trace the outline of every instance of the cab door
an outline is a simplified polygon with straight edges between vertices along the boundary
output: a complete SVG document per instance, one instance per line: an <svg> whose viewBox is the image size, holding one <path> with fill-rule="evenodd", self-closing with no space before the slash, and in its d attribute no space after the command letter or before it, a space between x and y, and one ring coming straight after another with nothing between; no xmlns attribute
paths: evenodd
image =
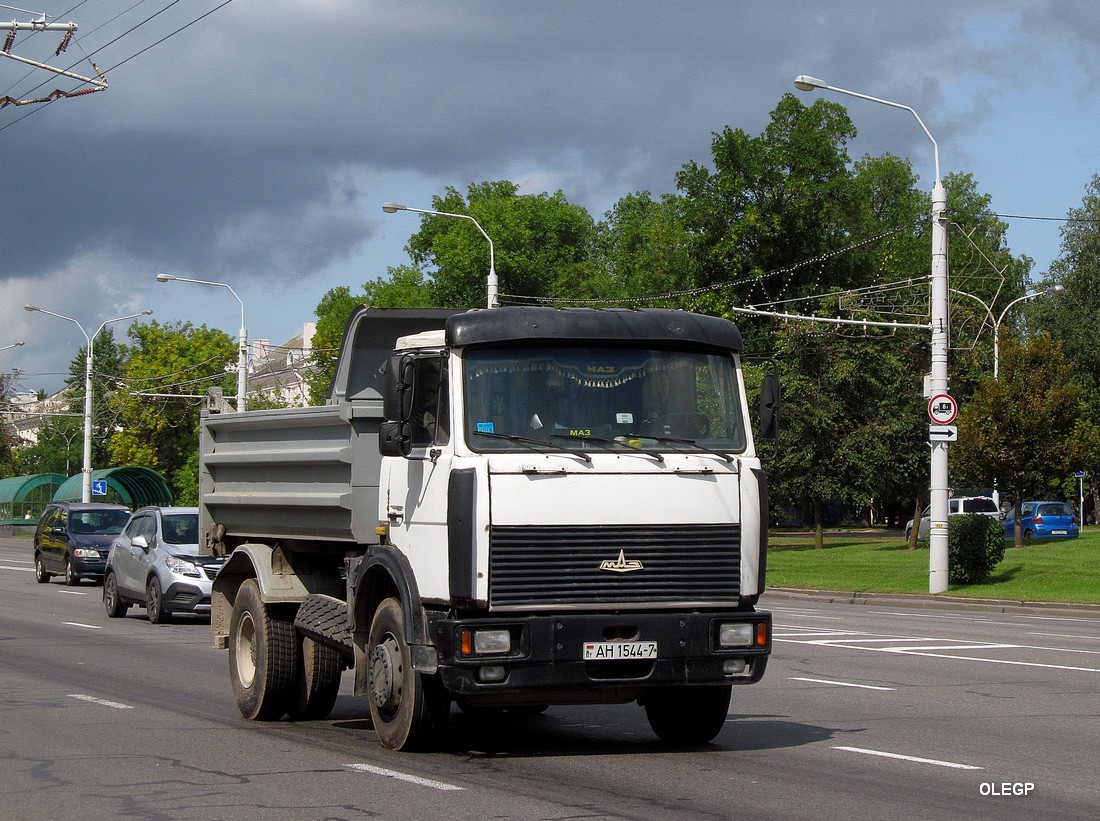
<svg viewBox="0 0 1100 821"><path fill-rule="evenodd" d="M380 494L381 513L389 523L389 539L408 559L414 570L420 594L424 598L445 599L449 597L448 564L448 486L453 454L450 382L446 355L417 356L413 362L413 389L412 412L409 418L412 431L412 449L407 457L389 457L383 460Z"/></svg>

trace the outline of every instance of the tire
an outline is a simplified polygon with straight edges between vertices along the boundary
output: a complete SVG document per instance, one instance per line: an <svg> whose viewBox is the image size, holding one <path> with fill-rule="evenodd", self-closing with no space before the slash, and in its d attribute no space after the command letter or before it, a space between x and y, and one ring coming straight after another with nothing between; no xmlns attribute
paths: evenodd
<svg viewBox="0 0 1100 821"><path fill-rule="evenodd" d="M396 599L388 598L380 603L373 616L369 633L368 648L370 714L380 743L388 749L402 751L424 750L434 743L444 727L449 709L449 698L438 675L421 674L413 669L410 649L404 638L404 620L401 605Z"/></svg>
<svg viewBox="0 0 1100 821"><path fill-rule="evenodd" d="M722 729L727 717L732 689L731 685L677 687L661 688L645 698L645 710L652 729L659 738L667 743L679 745L700 745L711 741Z"/></svg>
<svg viewBox="0 0 1100 821"><path fill-rule="evenodd" d="M64 581L67 586L77 586L79 583L79 579L75 574L72 564L71 558L67 557L66 556L64 568Z"/></svg>
<svg viewBox="0 0 1100 821"><path fill-rule="evenodd" d="M296 648L292 621L275 615L262 601L258 585L254 579L248 579L241 586L236 596L230 621L229 655L230 678L238 708L243 717L252 720L276 720L286 714L293 691L296 660Z"/></svg>
<svg viewBox="0 0 1100 821"><path fill-rule="evenodd" d="M146 596L146 608L149 621L154 624L164 624L171 621L171 613L165 609L161 584L156 576L152 576L147 583Z"/></svg>
<svg viewBox="0 0 1100 821"><path fill-rule="evenodd" d="M51 573L47 572L44 565L40 554L36 553L34 559L35 578L38 583L48 583L52 575Z"/></svg>
<svg viewBox="0 0 1100 821"><path fill-rule="evenodd" d="M1025 530L1023 534L1023 543L1030 546L1034 541L1034 533L1030 530Z"/></svg>
<svg viewBox="0 0 1100 821"><path fill-rule="evenodd" d="M290 720L301 721L322 719L329 715L337 700L344 663L341 654L333 648L302 635L298 648L300 661L295 670L295 690L287 711Z"/></svg>
<svg viewBox="0 0 1100 821"><path fill-rule="evenodd" d="M129 608L129 603L122 599L118 590L117 581L113 572L107 572L104 578L103 589L103 601L108 618L119 618L124 616Z"/></svg>

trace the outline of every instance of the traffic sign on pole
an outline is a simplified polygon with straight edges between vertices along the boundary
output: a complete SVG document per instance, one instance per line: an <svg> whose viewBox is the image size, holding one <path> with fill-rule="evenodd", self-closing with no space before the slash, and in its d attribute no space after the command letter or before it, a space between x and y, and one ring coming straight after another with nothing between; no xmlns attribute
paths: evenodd
<svg viewBox="0 0 1100 821"><path fill-rule="evenodd" d="M958 440L958 430L957 426L951 425L939 425L933 424L929 426L929 442L954 442Z"/></svg>
<svg viewBox="0 0 1100 821"><path fill-rule="evenodd" d="M950 425L956 418L958 411L958 406L956 400L948 394L944 393L940 393L935 395L930 399L928 407L928 413L932 422L938 425Z"/></svg>

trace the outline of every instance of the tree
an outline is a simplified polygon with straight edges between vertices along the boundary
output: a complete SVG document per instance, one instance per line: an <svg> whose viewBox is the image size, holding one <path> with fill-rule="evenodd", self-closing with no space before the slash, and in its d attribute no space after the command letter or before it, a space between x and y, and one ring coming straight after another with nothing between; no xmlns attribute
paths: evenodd
<svg viewBox="0 0 1100 821"><path fill-rule="evenodd" d="M602 295L602 286L590 257L596 227L585 208L570 204L560 191L554 194L519 195L517 185L506 180L469 185L465 199L457 189L448 186L442 197L433 197L432 210L471 216L492 239L500 292L529 299L549 297L594 298ZM423 215L420 230L410 238L407 248L414 269L432 280L431 294L437 307L470 308L486 305L486 283L489 270L489 245L471 221L447 216Z"/></svg>
<svg viewBox="0 0 1100 821"><path fill-rule="evenodd" d="M110 438L110 453L114 464L129 464L150 467L164 475L177 498L184 498L191 481L181 473L198 450L198 423L201 401L183 394L204 394L207 386L220 385L227 394L235 391L236 344L230 336L219 330L178 322L162 324L154 321L131 326L128 333L132 343L123 376L125 387L111 397L111 405L121 425ZM143 396L142 393L179 393L181 398Z"/></svg>
<svg viewBox="0 0 1100 821"><path fill-rule="evenodd" d="M1100 347L1095 343L1100 336L1100 173L1090 180L1080 207L1069 210L1067 221L1062 229L1061 256L1051 264L1048 276L1039 287L1062 286L1064 290L1056 295L1032 300L1024 306L1027 326L1048 333L1061 345L1066 361L1072 365L1078 382L1086 389L1081 417L1072 441L1080 452L1081 462L1073 468L1086 470L1094 511L1100 511L1100 445L1093 420L1100 418Z"/></svg>
<svg viewBox="0 0 1100 821"><path fill-rule="evenodd" d="M984 378L968 404L961 406L958 419L959 441L952 449L954 478L966 486L1003 486L1015 495L1016 503L1016 545L1021 543L1022 529L1019 525L1018 505L1026 496L1045 493L1047 489L1072 471L1078 455L1070 445L1078 422L1083 394L1072 367L1064 360L1060 346L1044 333L1022 339L1006 336L1002 338L999 378Z"/></svg>

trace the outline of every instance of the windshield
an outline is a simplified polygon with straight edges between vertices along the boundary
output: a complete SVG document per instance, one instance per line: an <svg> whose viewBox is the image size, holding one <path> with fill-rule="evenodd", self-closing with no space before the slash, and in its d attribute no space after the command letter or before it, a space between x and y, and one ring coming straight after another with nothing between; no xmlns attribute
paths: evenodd
<svg viewBox="0 0 1100 821"><path fill-rule="evenodd" d="M177 545L195 545L198 541L198 518L197 513L185 513L181 514L162 514L162 535L166 543Z"/></svg>
<svg viewBox="0 0 1100 821"><path fill-rule="evenodd" d="M113 535L120 533L129 519L129 511L118 509L108 509L104 510L72 512L70 518L70 531L75 534Z"/></svg>
<svg viewBox="0 0 1100 821"><path fill-rule="evenodd" d="M696 450L743 451L746 440L735 361L731 355L691 351L606 347L546 347L502 350L482 348L467 350L464 362L466 406L466 438L474 451L549 449L620 450Z"/></svg>

